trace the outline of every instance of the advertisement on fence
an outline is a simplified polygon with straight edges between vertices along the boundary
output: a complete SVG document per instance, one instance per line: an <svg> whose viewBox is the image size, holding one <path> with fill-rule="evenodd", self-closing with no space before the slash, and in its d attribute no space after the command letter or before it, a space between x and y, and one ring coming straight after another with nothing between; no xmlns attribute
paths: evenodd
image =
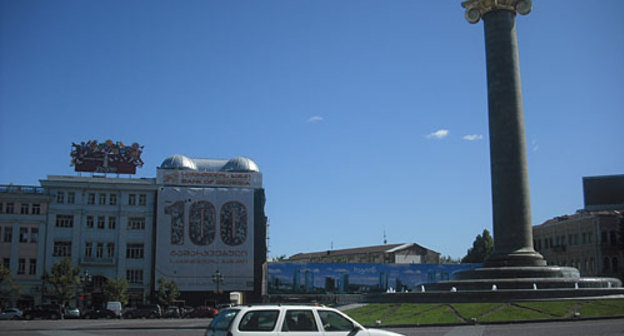
<svg viewBox="0 0 624 336"><path fill-rule="evenodd" d="M445 280L449 280L454 272L479 267L479 264L394 264L340 263L303 263L271 262L268 266L268 294L292 294L296 293L315 294L357 294L379 292L394 291L398 292L419 290L419 286L426 283L432 283Z"/></svg>
<svg viewBox="0 0 624 336"><path fill-rule="evenodd" d="M156 258L156 279L164 277L175 282L181 291L242 290L253 290L254 213L253 189L225 188L205 188L161 187L158 193L158 212Z"/></svg>

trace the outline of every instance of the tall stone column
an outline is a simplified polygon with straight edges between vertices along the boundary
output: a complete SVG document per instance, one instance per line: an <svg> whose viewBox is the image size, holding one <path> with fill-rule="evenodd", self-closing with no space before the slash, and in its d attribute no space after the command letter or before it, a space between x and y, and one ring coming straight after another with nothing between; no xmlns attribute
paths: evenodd
<svg viewBox="0 0 624 336"><path fill-rule="evenodd" d="M528 14L531 9L531 0L472 0L461 3L466 9L466 18L471 23L476 23L482 18L484 22L487 72L491 173L493 217L494 253L485 263L485 267L512 266L538 266L546 264L542 256L534 250L533 244L530 201L520 73L519 65L518 46L515 24L515 13Z"/></svg>

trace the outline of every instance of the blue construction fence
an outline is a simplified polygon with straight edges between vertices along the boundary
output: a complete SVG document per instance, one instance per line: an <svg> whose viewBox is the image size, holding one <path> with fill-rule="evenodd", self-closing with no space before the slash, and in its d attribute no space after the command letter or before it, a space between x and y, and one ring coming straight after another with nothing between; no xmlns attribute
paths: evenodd
<svg viewBox="0 0 624 336"><path fill-rule="evenodd" d="M268 262L267 291L268 295L291 294L361 294L379 292L406 292L418 290L422 284L431 283L452 279L453 273L469 269L481 267L481 264L384 264L352 263L308 263Z"/></svg>

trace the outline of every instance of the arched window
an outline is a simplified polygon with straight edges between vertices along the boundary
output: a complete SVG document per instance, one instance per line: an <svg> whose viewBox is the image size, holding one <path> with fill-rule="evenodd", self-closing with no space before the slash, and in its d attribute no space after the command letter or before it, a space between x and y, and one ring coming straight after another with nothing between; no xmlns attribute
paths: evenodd
<svg viewBox="0 0 624 336"><path fill-rule="evenodd" d="M612 270L614 273L618 271L618 259L615 257L613 257L612 260Z"/></svg>

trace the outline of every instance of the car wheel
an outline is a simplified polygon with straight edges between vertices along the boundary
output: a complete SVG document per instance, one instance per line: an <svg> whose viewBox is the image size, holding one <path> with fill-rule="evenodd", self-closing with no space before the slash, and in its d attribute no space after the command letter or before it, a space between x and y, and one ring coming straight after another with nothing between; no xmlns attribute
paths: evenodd
<svg viewBox="0 0 624 336"><path fill-rule="evenodd" d="M30 314L26 314L25 316L24 314L24 318L27 320L32 320L33 318L34 317Z"/></svg>
<svg viewBox="0 0 624 336"><path fill-rule="evenodd" d="M149 319L153 319L157 316L153 313L150 313L148 317Z"/></svg>
<svg viewBox="0 0 624 336"><path fill-rule="evenodd" d="M50 320L51 319L55 320L59 318L58 317L56 314L51 314L50 316Z"/></svg>

